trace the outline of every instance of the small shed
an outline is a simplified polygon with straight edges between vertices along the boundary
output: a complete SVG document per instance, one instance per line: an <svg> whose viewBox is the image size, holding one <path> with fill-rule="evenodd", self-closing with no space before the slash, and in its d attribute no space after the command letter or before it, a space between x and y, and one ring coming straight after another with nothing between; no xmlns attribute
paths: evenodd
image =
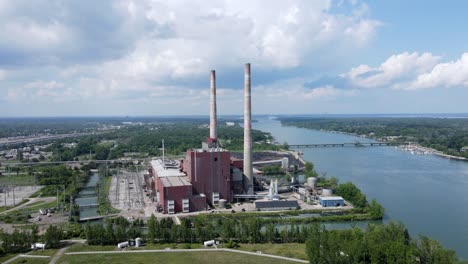
<svg viewBox="0 0 468 264"><path fill-rule="evenodd" d="M333 207L344 206L345 204L344 199L340 196L325 196L327 197L320 196L319 199L320 205L323 207Z"/></svg>

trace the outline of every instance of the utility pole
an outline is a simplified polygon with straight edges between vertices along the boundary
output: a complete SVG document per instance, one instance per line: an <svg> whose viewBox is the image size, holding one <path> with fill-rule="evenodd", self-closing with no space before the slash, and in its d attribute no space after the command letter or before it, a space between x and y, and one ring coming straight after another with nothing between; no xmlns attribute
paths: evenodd
<svg viewBox="0 0 468 264"><path fill-rule="evenodd" d="M57 199L56 197L57 205L57 210L59 207L59 191L57 186L56 190L57 194L56 195Z"/></svg>
<svg viewBox="0 0 468 264"><path fill-rule="evenodd" d="M3 188L3 189L4 204L5 210L7 205L6 204L6 191L7 187L5 185Z"/></svg>
<svg viewBox="0 0 468 264"><path fill-rule="evenodd" d="M15 185L11 186L13 187L13 206L15 206Z"/></svg>

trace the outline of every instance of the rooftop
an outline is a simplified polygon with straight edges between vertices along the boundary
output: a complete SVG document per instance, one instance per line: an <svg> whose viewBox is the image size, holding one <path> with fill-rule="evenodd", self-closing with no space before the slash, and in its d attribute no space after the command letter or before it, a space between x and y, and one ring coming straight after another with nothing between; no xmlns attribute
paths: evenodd
<svg viewBox="0 0 468 264"><path fill-rule="evenodd" d="M197 152L228 152L228 150L227 149L219 148L199 148L195 149L192 149L192 151Z"/></svg>
<svg viewBox="0 0 468 264"><path fill-rule="evenodd" d="M158 177L181 177L186 176L184 173L179 170L180 163L178 161L172 160L166 160L163 165L163 161L161 159L156 159L158 160L153 160L151 161L151 165L155 173Z"/></svg>
<svg viewBox="0 0 468 264"><path fill-rule="evenodd" d="M345 199L340 196L321 196L320 199L323 200L332 201L343 200Z"/></svg>
<svg viewBox="0 0 468 264"><path fill-rule="evenodd" d="M187 186L191 186L191 184L189 181L187 176L176 176L174 177L159 177L164 187L170 187Z"/></svg>

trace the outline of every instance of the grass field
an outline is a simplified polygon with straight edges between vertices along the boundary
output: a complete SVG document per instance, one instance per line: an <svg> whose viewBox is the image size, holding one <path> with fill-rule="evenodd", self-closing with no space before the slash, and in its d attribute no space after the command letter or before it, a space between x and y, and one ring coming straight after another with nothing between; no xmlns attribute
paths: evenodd
<svg viewBox="0 0 468 264"><path fill-rule="evenodd" d="M267 257L256 256L226 252L178 252L176 253L141 253L119 254L107 254L85 255L64 255L59 259L58 263L68 264L95 263L129 264L128 263L134 264L153 263L182 263L199 264L214 263L237 264L272 264L270 263L286 264L297 263L289 261L269 258Z"/></svg>
<svg viewBox="0 0 468 264"><path fill-rule="evenodd" d="M10 263L17 264L46 264L50 262L51 258L25 258L21 257Z"/></svg>
<svg viewBox="0 0 468 264"><path fill-rule="evenodd" d="M284 244L240 244L239 250L249 251L254 252L261 251L262 253L275 255L287 257L296 258L306 260L308 259L306 253L306 245L302 243L286 243Z"/></svg>

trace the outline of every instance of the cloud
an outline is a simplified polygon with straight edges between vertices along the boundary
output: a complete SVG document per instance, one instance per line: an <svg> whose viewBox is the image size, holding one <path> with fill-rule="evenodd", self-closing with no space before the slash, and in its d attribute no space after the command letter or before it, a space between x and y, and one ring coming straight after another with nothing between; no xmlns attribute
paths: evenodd
<svg viewBox="0 0 468 264"><path fill-rule="evenodd" d="M468 87L468 53L463 53L459 59L447 62L442 62L442 57L434 55L430 53L404 52L403 53L392 55L376 68L365 64L352 68L346 73L331 77L323 77L306 83L306 87L325 87L329 86L336 87L345 88L349 90L364 89L383 89L406 90L417 90L431 88L446 88L453 87L455 88Z"/></svg>
<svg viewBox="0 0 468 264"><path fill-rule="evenodd" d="M206 87L204 79L212 68L228 75L224 78L230 81L224 85L227 90L242 88L235 80L241 78L242 64L250 61L258 75L268 76L263 83L256 83L261 87L296 78L302 72L345 58L368 44L374 37L381 22L369 17L369 8L361 1L356 1L346 9L335 11L337 4L332 0L262 1L193 1L129 0L88 2L84 1L60 2L42 0L34 1L19 0L15 1L0 1L0 67L8 70L8 83L0 84L0 95L4 95L10 102L18 102L22 97L38 102L71 101L78 109L83 108L82 100L109 102L113 100L158 100L161 104L177 95L188 100L200 101L200 87ZM328 98L325 94L332 96L333 88L325 86L314 91L309 87L304 88L304 82L297 86L296 93L309 99ZM0 69L0 79L6 79L6 72ZM167 108L168 113L176 107Z"/></svg>
<svg viewBox="0 0 468 264"><path fill-rule="evenodd" d="M7 77L7 72L4 70L0 69L0 80L5 80Z"/></svg>
<svg viewBox="0 0 468 264"><path fill-rule="evenodd" d="M420 54L416 52L411 53L405 52L390 57L378 67L371 67L367 65L360 65L352 69L347 73L341 76L348 79L351 85L363 88L396 87L395 85L410 79L417 75L432 69L436 65L440 58L429 53Z"/></svg>
<svg viewBox="0 0 468 264"><path fill-rule="evenodd" d="M419 89L431 88L436 87L468 87L468 53L464 53L458 60L445 63L441 63L436 65L431 71L420 74L408 85L408 89L414 90Z"/></svg>

